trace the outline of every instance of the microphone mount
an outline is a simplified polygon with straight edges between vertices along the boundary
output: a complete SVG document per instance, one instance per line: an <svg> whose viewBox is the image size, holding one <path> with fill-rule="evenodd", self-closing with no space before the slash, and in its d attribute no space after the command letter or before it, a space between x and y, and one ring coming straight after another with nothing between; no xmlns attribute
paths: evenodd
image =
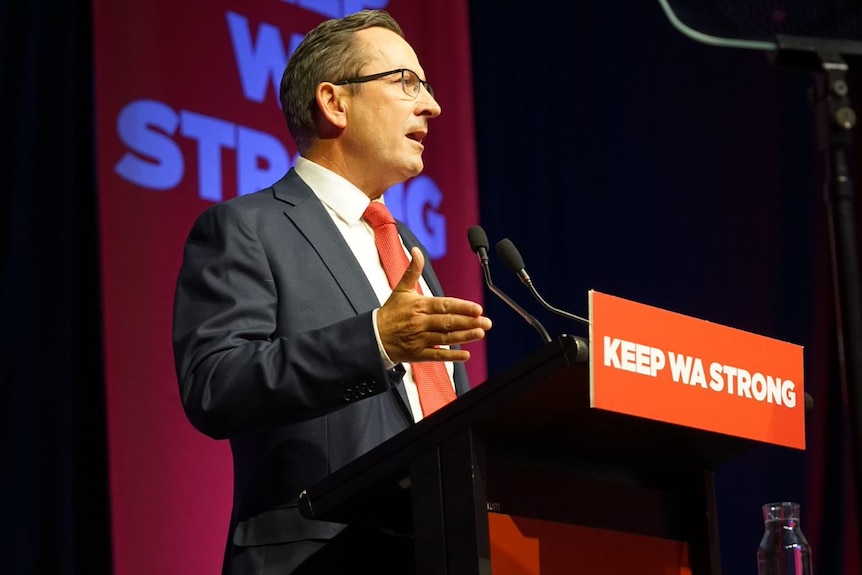
<svg viewBox="0 0 862 575"><path fill-rule="evenodd" d="M588 326L590 325L590 320L555 307L548 303L538 292L525 268L524 262L519 252L512 242L507 237L496 244L496 250L498 255L507 267L520 278L540 304L550 311L568 319L573 320Z"/></svg>
<svg viewBox="0 0 862 575"><path fill-rule="evenodd" d="M544 326L534 317L526 311L493 283L491 278L488 254L488 242L487 237L483 229L478 226L473 226L468 231L468 238L471 248L477 255L483 270L485 282L489 290L496 295L518 314L537 331L546 343L553 341Z"/></svg>

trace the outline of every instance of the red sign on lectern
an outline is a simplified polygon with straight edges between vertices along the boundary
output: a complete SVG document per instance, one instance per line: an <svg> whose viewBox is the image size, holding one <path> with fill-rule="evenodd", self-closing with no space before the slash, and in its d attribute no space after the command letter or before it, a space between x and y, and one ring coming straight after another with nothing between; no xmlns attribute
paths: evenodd
<svg viewBox="0 0 862 575"><path fill-rule="evenodd" d="M798 449L805 449L803 367L803 350L800 346L634 302L590 290L591 407Z"/></svg>

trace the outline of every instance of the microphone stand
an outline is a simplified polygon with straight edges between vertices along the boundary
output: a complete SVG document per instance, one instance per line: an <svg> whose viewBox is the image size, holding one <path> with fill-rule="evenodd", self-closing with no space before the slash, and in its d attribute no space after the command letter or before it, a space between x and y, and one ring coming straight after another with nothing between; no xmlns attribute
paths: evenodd
<svg viewBox="0 0 862 575"><path fill-rule="evenodd" d="M544 327L537 319L527 312L519 305L493 283L491 279L489 266L484 262L482 266L485 278L485 282L488 288L511 308L515 311L540 334L545 343L550 343L552 339Z"/></svg>
<svg viewBox="0 0 862 575"><path fill-rule="evenodd" d="M776 36L777 52L775 60L776 65L807 68L815 73L816 97L814 102L823 138L819 143L824 156L825 186L830 243L837 332L837 344L841 383L847 399L850 424L850 438L858 538L857 551L862 562L862 298L862 285L860 281L858 242L855 228L856 220L855 199L849 160L852 149L852 130L856 124L856 114L850 103L847 75L849 67L844 57L850 55L862 56L862 43L791 36Z"/></svg>

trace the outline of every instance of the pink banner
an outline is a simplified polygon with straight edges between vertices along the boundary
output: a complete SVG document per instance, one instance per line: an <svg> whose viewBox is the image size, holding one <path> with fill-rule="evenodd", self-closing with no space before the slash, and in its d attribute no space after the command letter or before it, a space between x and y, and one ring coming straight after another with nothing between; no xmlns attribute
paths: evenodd
<svg viewBox="0 0 862 575"><path fill-rule="evenodd" d="M467 0L403 1L270 0L242 1L94 0L96 103L107 399L114 568L116 575L219 573L230 511L232 482L229 444L209 439L192 428L182 411L171 350L171 322L173 293L184 241L195 217L210 204L269 186L293 164L296 152L278 105L278 86L286 61L304 33L322 20L366 8L385 8L400 22L438 96L444 114L432 123L425 154L425 173L387 192L387 204L426 243L444 287L450 295L482 301L482 272L466 240L466 230L478 221ZM472 343L473 359L466 365L474 385L486 379L485 345Z"/></svg>

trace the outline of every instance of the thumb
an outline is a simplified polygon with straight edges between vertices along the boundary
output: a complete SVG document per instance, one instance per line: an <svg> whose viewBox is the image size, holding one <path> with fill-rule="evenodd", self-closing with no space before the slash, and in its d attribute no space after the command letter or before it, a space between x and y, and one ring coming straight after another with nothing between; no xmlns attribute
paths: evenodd
<svg viewBox="0 0 862 575"><path fill-rule="evenodd" d="M396 289L401 290L409 290L416 291L420 277L424 268L424 257L421 250L417 247L413 247L410 252L411 256L411 260L400 280Z"/></svg>

